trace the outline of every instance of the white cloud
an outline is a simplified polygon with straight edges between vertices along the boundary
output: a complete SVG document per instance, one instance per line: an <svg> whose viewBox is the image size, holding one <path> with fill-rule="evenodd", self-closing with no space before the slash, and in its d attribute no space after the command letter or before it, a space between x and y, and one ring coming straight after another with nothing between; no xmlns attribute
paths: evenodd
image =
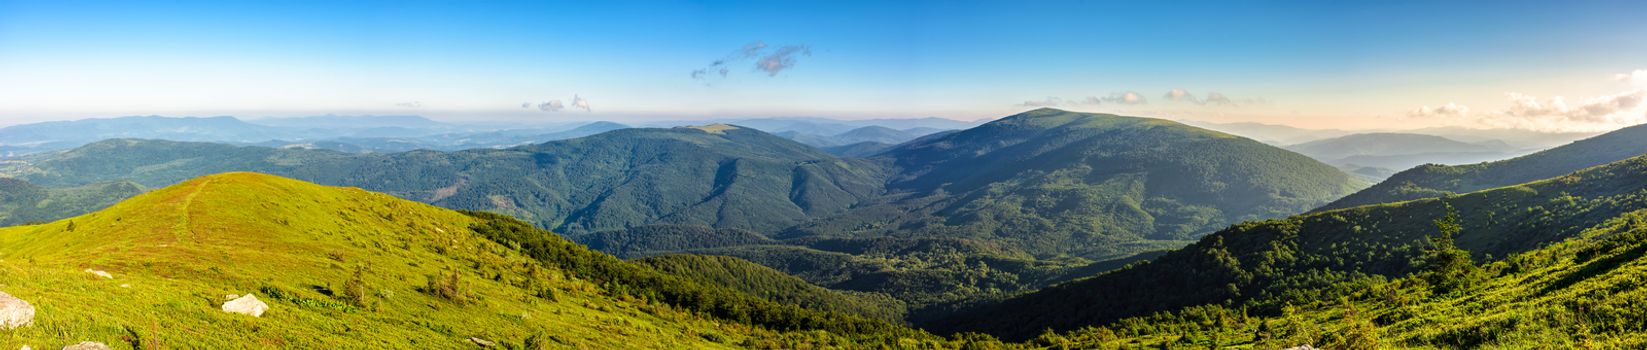
<svg viewBox="0 0 1647 350"><path fill-rule="evenodd" d="M537 108L542 111L549 112L557 112L565 108L561 100L550 100L537 105Z"/></svg>
<svg viewBox="0 0 1647 350"><path fill-rule="evenodd" d="M1647 69L1640 69L1627 73L1623 73L1615 75L1615 80L1621 81L1640 89L1647 89Z"/></svg>
<svg viewBox="0 0 1647 350"><path fill-rule="evenodd" d="M1176 88L1167 92L1163 97L1168 101L1181 102L1187 102L1200 103L1200 101L1194 96L1184 89Z"/></svg>
<svg viewBox="0 0 1647 350"><path fill-rule="evenodd" d="M1432 118L1436 117L1451 118L1460 118L1467 117L1470 112L1469 107L1450 102L1444 105L1434 107L1426 106L1419 107L1408 113L1409 117L1420 118Z"/></svg>
<svg viewBox="0 0 1647 350"><path fill-rule="evenodd" d="M1101 99L1102 102L1123 104L1128 105L1136 105L1147 104L1148 100L1143 96L1133 91L1127 91L1125 92L1118 92Z"/></svg>
<svg viewBox="0 0 1647 350"><path fill-rule="evenodd" d="M578 108L583 109L586 111L592 111L589 104L587 100L578 95L574 95L574 99L572 101L572 108Z"/></svg>
<svg viewBox="0 0 1647 350"><path fill-rule="evenodd" d="M421 108L423 104L419 101L411 101L407 102L403 102L394 104L399 107L406 108Z"/></svg>
<svg viewBox="0 0 1647 350"><path fill-rule="evenodd" d="M1027 107L1053 107L1065 105L1064 99L1057 97L1050 96L1040 101L1025 101L1018 105L1020 106Z"/></svg>

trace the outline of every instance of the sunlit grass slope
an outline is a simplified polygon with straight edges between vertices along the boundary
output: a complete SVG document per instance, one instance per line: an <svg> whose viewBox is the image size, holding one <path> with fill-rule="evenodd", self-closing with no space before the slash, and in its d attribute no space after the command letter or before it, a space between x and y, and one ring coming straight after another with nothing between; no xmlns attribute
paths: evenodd
<svg viewBox="0 0 1647 350"><path fill-rule="evenodd" d="M720 348L754 338L782 339L784 334L695 315L659 303L617 296L598 285L549 267L471 232L472 216L358 189L329 187L256 173L230 173L203 177L141 195L98 212L47 224L0 229L0 290L32 303L38 310L34 326L0 332L0 348L55 348L84 341L104 342L119 348L455 348L476 346L471 337L513 346L616 348ZM272 306L261 319L218 310L227 295L252 293ZM456 273L455 293L431 293L432 280L447 282ZM88 273L87 269L107 271L114 276L111 280Z"/></svg>

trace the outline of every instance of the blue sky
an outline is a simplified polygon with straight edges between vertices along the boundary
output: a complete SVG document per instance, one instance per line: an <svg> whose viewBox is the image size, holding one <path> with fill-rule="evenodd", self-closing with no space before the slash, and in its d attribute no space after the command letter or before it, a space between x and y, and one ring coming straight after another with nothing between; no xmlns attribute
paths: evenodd
<svg viewBox="0 0 1647 350"><path fill-rule="evenodd" d="M1443 125L1548 129L1600 129L1647 121L1640 100L1647 60L1647 6L1640 2L1176 1L1172 2L1046 1L828 1L682 1L478 2L266 1L172 2L0 1L0 125L43 120L138 114L268 116L331 114L420 114L447 120L629 120L764 116L817 116L847 118L939 116L960 119L997 117L1037 106L1222 122L1255 121L1313 127L1392 128ZM764 58L791 63L771 72L757 68ZM559 100L564 109L542 112L537 105ZM765 46L750 56L739 51L754 42ZM573 107L574 95L588 102L588 111ZM1184 98L1168 98L1174 89L1188 91Z"/></svg>

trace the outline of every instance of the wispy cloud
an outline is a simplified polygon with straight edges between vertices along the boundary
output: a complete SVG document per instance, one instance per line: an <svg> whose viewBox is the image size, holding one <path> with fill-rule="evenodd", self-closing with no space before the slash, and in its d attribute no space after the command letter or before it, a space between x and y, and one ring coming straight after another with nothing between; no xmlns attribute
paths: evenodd
<svg viewBox="0 0 1647 350"><path fill-rule="evenodd" d="M1168 101L1177 102L1182 102L1201 103L1195 96L1184 89L1178 88L1169 90L1163 97Z"/></svg>
<svg viewBox="0 0 1647 350"><path fill-rule="evenodd" d="M797 55L802 56L810 56L811 52L810 47L803 45L793 45L782 47L756 61L756 65L757 69L767 72L769 76L775 76L782 71L791 68L795 65Z"/></svg>
<svg viewBox="0 0 1647 350"><path fill-rule="evenodd" d="M801 57L809 57L812 52L809 45L786 45L774 48L762 41L756 41L745 45L721 58L712 61L706 66L690 71L689 75L692 79L707 82L713 79L726 79L734 73L732 67L744 64L752 64L752 71L764 72L769 77L775 77L780 73L795 67Z"/></svg>
<svg viewBox="0 0 1647 350"><path fill-rule="evenodd" d="M410 101L408 102L404 102L396 103L395 106L405 108L420 108L424 105L419 101Z"/></svg>
<svg viewBox="0 0 1647 350"><path fill-rule="evenodd" d="M1135 91L1121 91L1102 96L1090 96L1074 99L1070 99L1054 96L1049 96L1041 100L1029 100L1014 105L1016 106L1029 107L1081 106L1114 105L1133 106L1150 104L1149 98ZM1269 104L1268 100L1261 98L1247 98L1238 101L1218 92L1209 92L1202 98L1184 89L1172 89L1162 95L1162 99L1170 103L1181 103L1209 107L1234 107L1242 105L1256 105Z"/></svg>
<svg viewBox="0 0 1647 350"><path fill-rule="evenodd" d="M550 112L557 112L565 108L561 100L551 100L537 104L537 108L541 111Z"/></svg>
<svg viewBox="0 0 1647 350"><path fill-rule="evenodd" d="M1020 106L1027 107L1055 107L1064 105L1064 101L1062 98L1049 96L1042 100L1038 101L1025 101L1018 105Z"/></svg>
<svg viewBox="0 0 1647 350"><path fill-rule="evenodd" d="M1149 102L1144 96L1134 91L1127 91L1114 93L1107 97L1101 98L1100 101L1107 103L1114 103L1128 105L1139 105L1148 104Z"/></svg>
<svg viewBox="0 0 1647 350"><path fill-rule="evenodd" d="M1421 106L1409 112L1407 116L1415 118L1460 118L1467 117L1470 111L1470 107L1450 102L1446 104L1434 107L1428 106Z"/></svg>

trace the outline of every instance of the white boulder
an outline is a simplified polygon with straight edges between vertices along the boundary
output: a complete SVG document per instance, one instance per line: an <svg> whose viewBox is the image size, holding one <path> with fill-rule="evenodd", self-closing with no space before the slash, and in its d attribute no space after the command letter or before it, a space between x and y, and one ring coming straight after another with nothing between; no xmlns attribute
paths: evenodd
<svg viewBox="0 0 1647 350"><path fill-rule="evenodd" d="M34 307L25 301L22 300L0 291L0 330L9 330L27 326L32 324L35 313Z"/></svg>
<svg viewBox="0 0 1647 350"><path fill-rule="evenodd" d="M267 304L259 300L253 294L248 294L238 298L227 302L222 305L222 311L227 312L248 315L255 317L259 317L270 308Z"/></svg>
<svg viewBox="0 0 1647 350"><path fill-rule="evenodd" d="M107 279L114 279L113 275L106 271L90 269L89 268L84 270L84 272L88 273Z"/></svg>
<svg viewBox="0 0 1647 350"><path fill-rule="evenodd" d="M101 343L88 341L85 341L80 343L64 347L63 350L112 350L112 348L105 344Z"/></svg>

